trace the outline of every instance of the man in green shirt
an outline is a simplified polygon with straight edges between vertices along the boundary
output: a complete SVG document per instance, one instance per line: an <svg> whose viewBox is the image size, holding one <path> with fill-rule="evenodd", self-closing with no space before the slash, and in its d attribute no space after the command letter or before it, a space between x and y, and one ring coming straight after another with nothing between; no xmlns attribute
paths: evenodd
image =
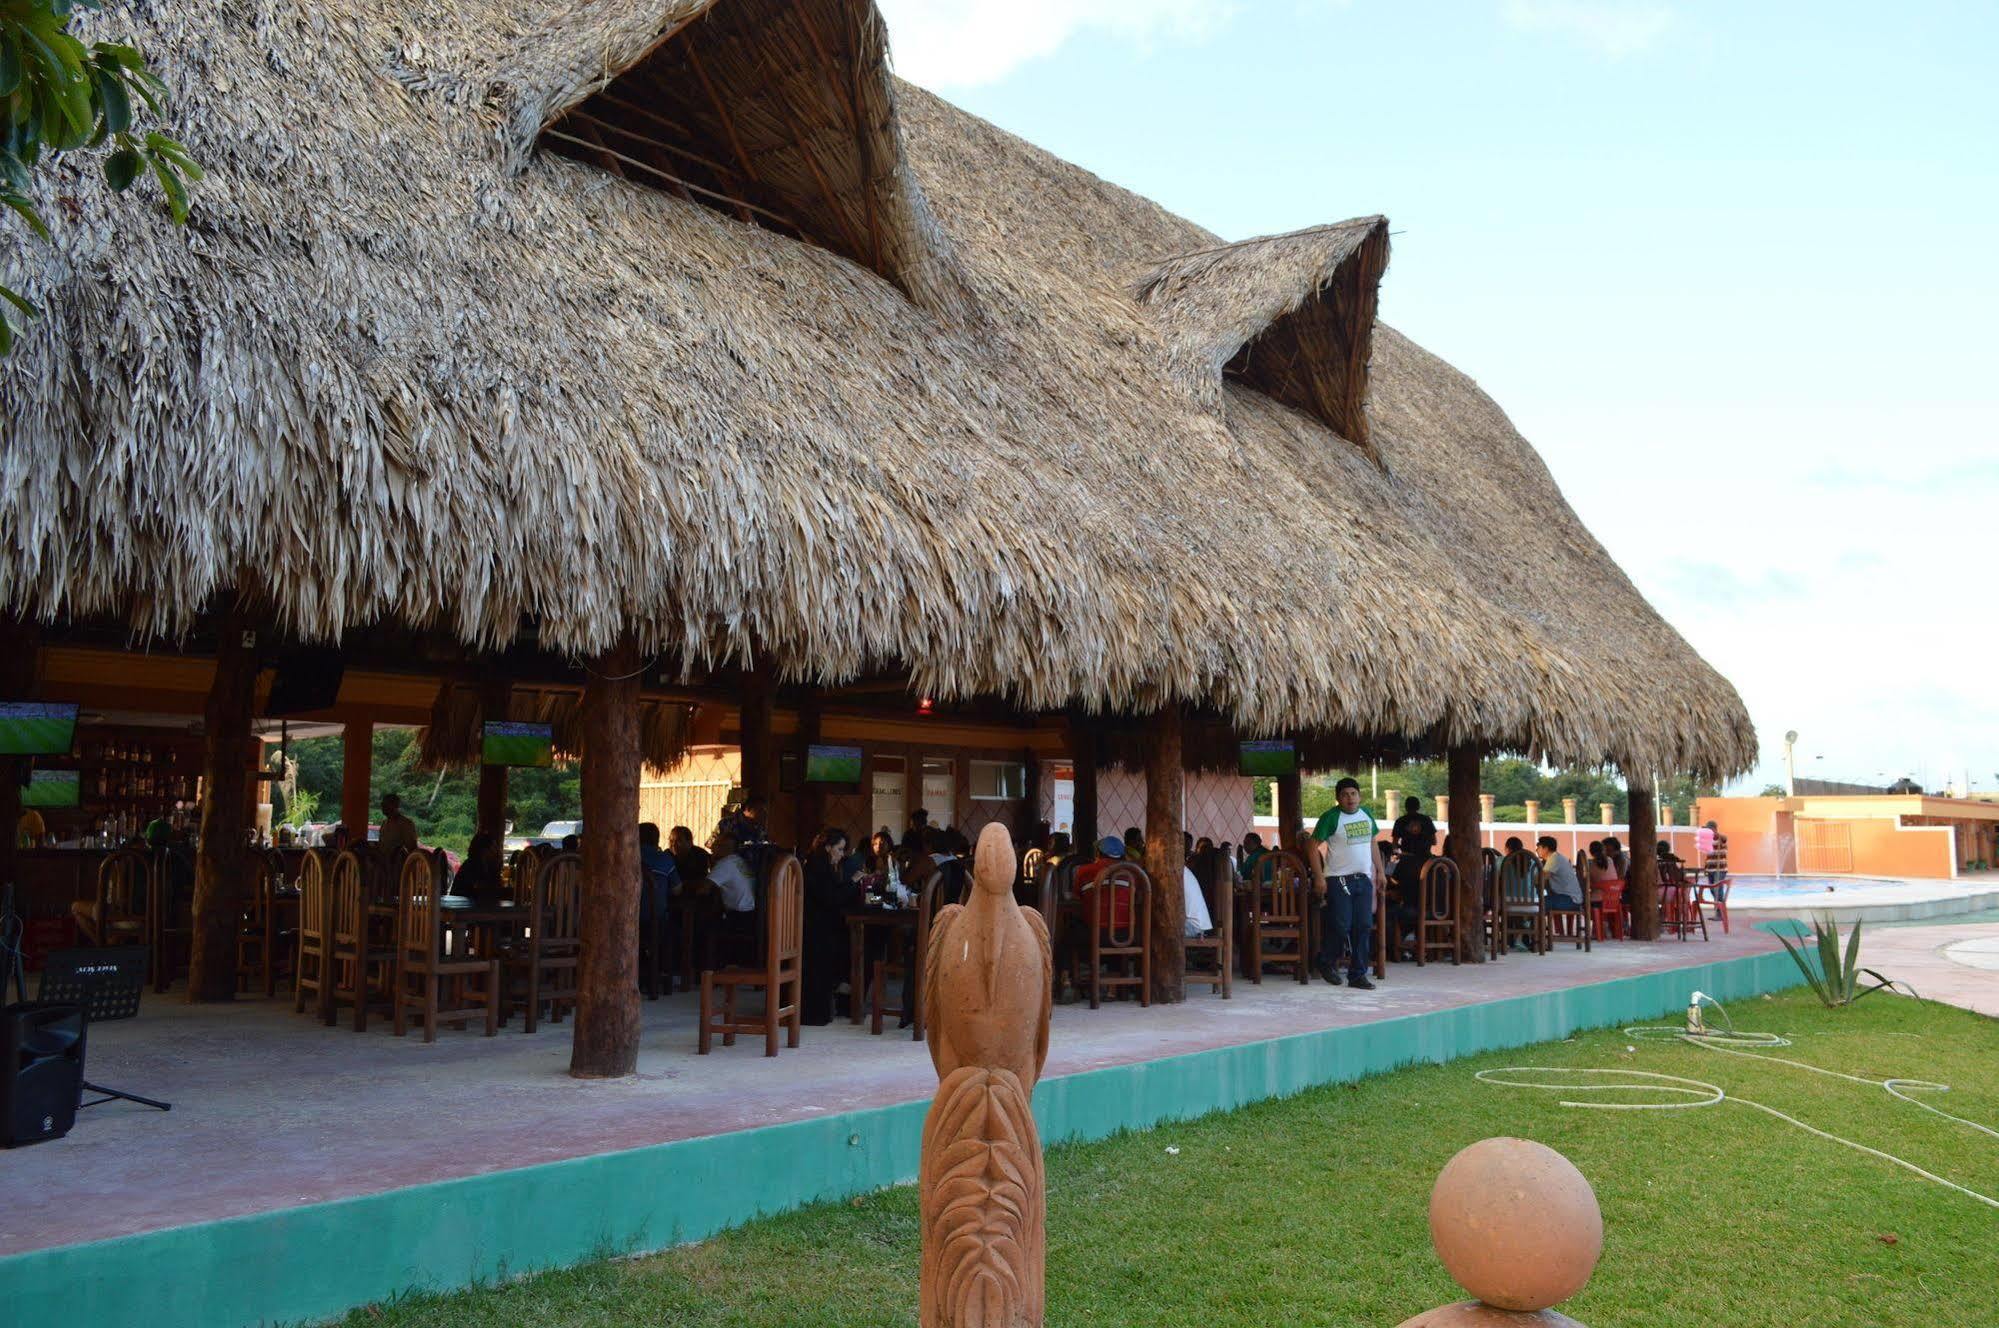
<svg viewBox="0 0 1999 1328"><path fill-rule="evenodd" d="M1353 778L1342 778L1336 785L1337 804L1318 819L1312 839L1324 848L1326 884L1321 947L1317 962L1318 973L1332 985L1340 984L1339 963L1344 954L1347 985L1362 990L1374 989L1367 975L1371 953L1376 891L1380 888L1380 860L1375 848L1378 826L1371 814L1361 807L1359 785Z"/></svg>

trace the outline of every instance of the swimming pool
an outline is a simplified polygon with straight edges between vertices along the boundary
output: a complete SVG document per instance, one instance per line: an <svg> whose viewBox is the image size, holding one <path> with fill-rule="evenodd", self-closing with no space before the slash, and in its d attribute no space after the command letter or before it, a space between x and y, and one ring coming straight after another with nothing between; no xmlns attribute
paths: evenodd
<svg viewBox="0 0 1999 1328"><path fill-rule="evenodd" d="M1862 877L1736 875L1728 899L1729 908L1763 917L1834 915L1837 920L1917 920L1999 906L1999 879L1990 873L1950 880Z"/></svg>

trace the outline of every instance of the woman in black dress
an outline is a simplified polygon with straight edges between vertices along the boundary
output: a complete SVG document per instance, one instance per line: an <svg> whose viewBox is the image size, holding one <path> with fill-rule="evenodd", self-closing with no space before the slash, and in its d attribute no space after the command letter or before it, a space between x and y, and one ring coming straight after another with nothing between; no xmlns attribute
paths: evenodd
<svg viewBox="0 0 1999 1328"><path fill-rule="evenodd" d="M832 1022L834 990L849 977L850 945L846 915L861 906L860 887L842 868L849 841L843 830L828 827L815 838L803 866L803 931L802 940L800 1017L803 1024L822 1026Z"/></svg>

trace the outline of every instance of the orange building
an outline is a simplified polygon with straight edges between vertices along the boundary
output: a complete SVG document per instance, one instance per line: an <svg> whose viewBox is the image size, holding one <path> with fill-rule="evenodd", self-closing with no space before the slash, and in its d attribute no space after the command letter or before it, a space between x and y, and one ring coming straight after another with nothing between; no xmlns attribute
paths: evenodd
<svg viewBox="0 0 1999 1328"><path fill-rule="evenodd" d="M1987 869L1999 863L1999 804L1916 794L1842 794L1787 797L1704 798L1698 803L1697 822L1713 821L1728 838L1730 868L1734 873L1904 877L1950 879L1965 871Z"/></svg>

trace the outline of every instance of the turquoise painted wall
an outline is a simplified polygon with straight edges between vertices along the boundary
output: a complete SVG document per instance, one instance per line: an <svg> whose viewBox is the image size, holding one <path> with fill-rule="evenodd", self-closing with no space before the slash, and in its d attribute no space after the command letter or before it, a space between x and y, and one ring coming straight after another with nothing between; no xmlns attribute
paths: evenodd
<svg viewBox="0 0 1999 1328"><path fill-rule="evenodd" d="M475 1176L342 1200L0 1258L0 1324L10 1328L145 1325L149 1328L215 1328L315 1321L403 1291L453 1289L608 1255L653 1250L706 1237L759 1216L915 1179L925 1103L919 1102ZM1085 1072L1044 1081L1036 1092L1036 1113L1046 1142L1093 1139L1426 1062L1566 1037L1575 1031L1658 1017L1681 1008L1695 987L1727 1002L1797 985L1797 969L1782 951L1584 986Z"/></svg>

